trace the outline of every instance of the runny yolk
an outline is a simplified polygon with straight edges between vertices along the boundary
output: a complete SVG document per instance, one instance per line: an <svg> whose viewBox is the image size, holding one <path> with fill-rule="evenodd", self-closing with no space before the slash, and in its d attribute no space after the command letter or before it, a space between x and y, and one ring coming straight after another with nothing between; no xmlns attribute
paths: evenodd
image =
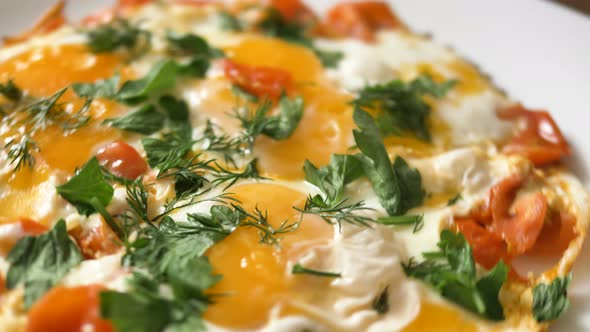
<svg viewBox="0 0 590 332"><path fill-rule="evenodd" d="M353 145L352 131L354 124L352 117L352 108L349 104L353 97L338 90L323 78L323 68L319 60L309 49L276 39L257 37L253 37L244 40L236 46L225 50L233 62L254 66L263 66L281 69L290 73L296 83L292 95L302 97L305 105L303 118L290 138L278 141L265 136L259 137L254 147L254 154L259 160L258 166L265 176L294 179L303 177L302 167L306 158L318 166L328 164L331 153L346 153L347 149ZM221 114L214 114L213 117L225 116L229 109Z"/></svg>
<svg viewBox="0 0 590 332"><path fill-rule="evenodd" d="M260 243L260 235L255 228L240 227L226 238L211 248L207 253L215 274L223 275L221 281L210 290L210 294L216 294L215 303L209 306L205 314L205 319L215 324L226 327L244 329L260 327L266 323L273 308L285 304L293 294L289 293L297 287L299 278L291 277L287 262L296 263L305 252L313 247L327 243L333 236L332 227L316 216L305 216L297 230L290 233L279 235L280 245L276 246ZM302 207L306 198L305 194L281 185L260 183L243 185L232 189L236 198L240 200L247 211L253 211L256 207L268 213L268 220L273 227L278 228L283 221L294 222L300 219L300 215L292 206Z"/></svg>
<svg viewBox="0 0 590 332"><path fill-rule="evenodd" d="M475 332L479 330L474 323L468 321L459 310L447 305L445 306L428 302L422 302L420 309L420 311L414 320L401 331L406 332L423 332L427 331L448 332Z"/></svg>
<svg viewBox="0 0 590 332"><path fill-rule="evenodd" d="M45 181L54 170L60 170L71 173L90 159L99 145L117 138L121 135L114 129L101 125L101 120L107 117L114 117L120 110L115 103L104 100L95 100L90 107L91 123L74 132L66 132L61 128L51 126L37 131L32 137L40 151L34 152L35 166L33 171L25 167L16 173L9 172L3 175L3 181L10 186L0 194L0 204L3 208L0 212L0 222L4 219L10 220L20 216L32 217L42 222L46 221L35 208L42 198L38 185ZM76 82L90 82L110 77L120 70L123 77L128 76L130 71L122 67L122 62L119 56L111 54L92 55L83 45L59 45L33 49L8 59L0 64L0 84L11 80L28 94L35 97L47 97ZM62 104L67 112L76 112L82 107L84 100L77 98L70 88L58 102ZM26 127L14 128L2 123L0 127L0 140L10 139L18 130L27 131Z"/></svg>

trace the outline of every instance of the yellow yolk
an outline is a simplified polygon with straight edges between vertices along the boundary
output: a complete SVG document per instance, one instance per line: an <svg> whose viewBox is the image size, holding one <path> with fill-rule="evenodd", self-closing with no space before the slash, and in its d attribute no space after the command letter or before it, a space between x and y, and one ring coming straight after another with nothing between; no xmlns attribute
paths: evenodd
<svg viewBox="0 0 590 332"><path fill-rule="evenodd" d="M118 138L122 135L116 130L101 125L100 120L116 115L119 110L115 103L104 100L95 100L91 105L89 113L92 119L88 125L72 133L65 132L60 128L53 126L38 131L32 136L40 151L34 154L35 160L35 170L22 169L17 173L8 173L3 176L3 181L9 185L0 195L0 220L10 221L21 216L37 219L38 215L36 207L40 199L48 193L39 191L39 185L46 180L53 170L61 170L71 173L90 159L100 145ZM11 80L30 95L36 97L47 97L75 82L90 82L110 77L121 68L122 62L120 57L112 54L96 55L89 52L83 45L59 45L37 49L15 56L0 64L0 82ZM77 112L85 102L77 97L70 89L57 103L63 103L67 112ZM8 139L18 131L27 131L25 127L15 128L3 125L0 131L1 140ZM123 71L123 77L127 72Z"/></svg>
<svg viewBox="0 0 590 332"><path fill-rule="evenodd" d="M298 279L291 276L287 262L296 263L303 254L312 247L327 243L334 236L332 227L316 216L305 216L297 230L279 236L280 247L260 243L260 236L257 230L252 228L240 227L219 243L213 246L207 253L215 273L223 276L220 282L210 290L210 294L219 294L215 303L209 306L205 314L205 319L220 326L243 329L260 327L267 322L271 309L286 303L293 294L289 293L296 288ZM293 206L303 207L306 195L300 192L281 185L260 183L242 185L232 189L236 198L240 200L247 211L253 211L256 207L268 213L268 220L273 227L278 228L283 221L296 222L300 217L300 213L293 209Z"/></svg>
<svg viewBox="0 0 590 332"><path fill-rule="evenodd" d="M303 117L296 130L288 139L277 141L264 136L259 138L254 147L254 154L259 160L259 169L266 176L294 179L303 177L303 162L308 159L318 166L328 163L331 153L346 153L347 149L354 144L352 136L354 125L352 118L352 108L349 104L353 97L338 90L330 83L322 78L324 70L318 59L309 49L276 39L257 37L252 37L245 40L236 46L225 50L233 61L253 66L263 66L281 69L291 73L295 82L294 96L302 96L305 108ZM230 103L235 101L235 97L221 92L211 98L229 98ZM231 109L221 113L212 114L213 117L225 116Z"/></svg>
<svg viewBox="0 0 590 332"><path fill-rule="evenodd" d="M447 332L475 332L479 330L476 325L466 320L458 309L448 306L426 302L422 302L418 315L407 327L402 330L404 332L424 332L428 331Z"/></svg>

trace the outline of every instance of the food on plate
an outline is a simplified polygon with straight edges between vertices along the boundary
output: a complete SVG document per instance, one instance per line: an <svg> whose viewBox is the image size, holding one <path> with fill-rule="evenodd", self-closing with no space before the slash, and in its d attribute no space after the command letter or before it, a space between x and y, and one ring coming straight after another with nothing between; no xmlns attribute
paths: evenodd
<svg viewBox="0 0 590 332"><path fill-rule="evenodd" d="M121 0L115 5L77 22L66 19L60 1L32 29L16 37L7 37L0 53L0 281L0 325L4 331L51 332L96 331L543 331L567 309L570 271L587 233L590 196L561 162L573 152L550 112L530 109L507 96L473 66L451 50L411 31L386 3L377 1L341 2L320 15L298 0L237 1L231 4L196 0Z"/></svg>

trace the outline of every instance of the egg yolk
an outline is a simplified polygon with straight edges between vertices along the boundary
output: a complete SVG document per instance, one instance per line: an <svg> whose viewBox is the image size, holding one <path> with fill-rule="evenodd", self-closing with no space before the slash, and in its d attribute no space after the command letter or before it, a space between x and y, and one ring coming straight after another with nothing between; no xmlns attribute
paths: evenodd
<svg viewBox="0 0 590 332"><path fill-rule="evenodd" d="M209 306L205 314L205 319L219 326L248 329L260 327L266 323L273 309L286 303L293 296L292 292L298 287L299 278L294 278L288 270L288 263L296 263L305 252L314 247L329 242L333 235L332 226L316 216L304 216L298 229L292 232L278 235L279 246L260 243L260 233L254 228L240 227L226 238L208 250L207 255L213 267L213 273L223 275L222 280L209 291L214 297L215 303ZM307 195L283 185L258 183L239 186L232 189L236 198L240 200L247 211L252 211L257 208L268 213L268 222L277 229L286 219L288 223L296 222L302 217L293 207L302 207Z"/></svg>
<svg viewBox="0 0 590 332"><path fill-rule="evenodd" d="M36 208L44 199L39 187L55 169L71 173L90 159L99 145L117 138L121 135L117 130L101 125L101 119L117 115L120 109L115 103L104 100L94 100L89 110L90 123L74 132L66 132L61 128L52 125L38 131L31 136L39 148L39 152L34 152L35 162L34 172L24 167L17 173L10 172L2 175L2 181L9 184L10 188L0 195L0 204L3 208L0 212L0 220L5 219L9 220L21 216L27 216L43 222L48 216L42 216ZM34 49L8 59L0 64L0 82L4 83L10 80L33 97L47 97L76 82L90 82L111 77L120 69L123 77L127 75L126 69L122 67L122 60L119 56L111 54L97 55L90 53L83 45L58 45ZM57 103L62 103L66 112L76 112L84 105L84 100L77 97L70 88ZM9 139L19 131L28 131L27 126L17 127L2 124L0 128L0 138L4 140Z"/></svg>
<svg viewBox="0 0 590 332"><path fill-rule="evenodd" d="M402 330L404 332L423 332L427 331L450 332L474 332L478 331L477 326L473 323L466 320L461 312L451 306L445 306L428 302L422 302L419 313L411 323Z"/></svg>
<svg viewBox="0 0 590 332"><path fill-rule="evenodd" d="M238 44L225 50L229 58L234 62L251 66L262 66L284 70L292 75L295 82L292 95L303 98L305 108L303 118L291 136L283 140L275 140L263 135L258 138L254 146L253 153L258 159L258 168L264 176L291 179L303 178L302 168L306 158L318 166L328 164L331 153L346 153L347 149L354 144L352 133L354 126L352 118L352 108L349 104L353 97L338 90L329 82L323 78L324 69L316 56L307 48L276 39L261 37L248 37ZM222 123L224 128L236 128L236 122L227 126L229 114L236 105L236 98L229 90L229 82L222 88L218 87L220 83L213 83L217 88L203 92L202 108L216 123Z"/></svg>

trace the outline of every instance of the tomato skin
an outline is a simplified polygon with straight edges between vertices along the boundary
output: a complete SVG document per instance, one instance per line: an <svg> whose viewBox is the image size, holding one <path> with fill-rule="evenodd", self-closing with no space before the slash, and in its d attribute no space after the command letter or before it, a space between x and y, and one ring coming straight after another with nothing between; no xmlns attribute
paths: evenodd
<svg viewBox="0 0 590 332"><path fill-rule="evenodd" d="M493 220L492 229L496 234L503 236L509 247L509 252L515 255L523 254L532 248L535 244L540 234L543 227L548 208L547 200L543 194L539 193L530 194L518 200L514 204L514 216Z"/></svg>
<svg viewBox="0 0 590 332"><path fill-rule="evenodd" d="M79 227L69 232L69 234L73 237L80 248L86 259L93 259L118 252L122 247L120 241L112 229L101 219L100 224L97 225L89 229L85 228Z"/></svg>
<svg viewBox="0 0 590 332"><path fill-rule="evenodd" d="M360 39L367 42L373 42L375 39L375 32L380 29L393 29L402 27L403 25L393 12L387 3L380 1L365 1L361 2L343 2L338 4L329 10L323 26L329 35L336 37L351 37Z"/></svg>
<svg viewBox="0 0 590 332"><path fill-rule="evenodd" d="M533 248L527 252L527 255L539 257L557 257L562 255L569 246L572 240L574 240L579 234L575 227L576 223L576 219L572 214L565 212L559 212L557 213L553 213L548 223L545 224Z"/></svg>
<svg viewBox="0 0 590 332"><path fill-rule="evenodd" d="M13 37L5 37L4 40L5 45L9 45L19 43L29 39L33 36L46 34L55 30L63 26L67 22L65 15L64 16L65 1L59 1L48 10L44 14L33 27L26 31L25 31L18 35Z"/></svg>
<svg viewBox="0 0 590 332"><path fill-rule="evenodd" d="M117 176L129 179L135 179L143 174L148 170L148 166L146 162L133 147L122 141L115 141L98 150L96 156L99 162L112 173Z"/></svg>
<svg viewBox="0 0 590 332"><path fill-rule="evenodd" d="M18 221L11 223L0 225L0 254L5 255L10 251L17 241L26 236L38 235L48 231L47 227L38 223L31 219L27 218L20 218Z"/></svg>
<svg viewBox="0 0 590 332"><path fill-rule="evenodd" d="M571 155L571 150L568 143L564 137L556 123L548 112L529 110L520 105L516 105L499 112L499 117L503 119L525 119L525 127L503 148L503 152L510 154L516 154L524 156L537 166L541 166L557 162L563 157Z"/></svg>
<svg viewBox="0 0 590 332"><path fill-rule="evenodd" d="M472 219L459 219L454 222L457 229L465 238L471 247L475 261L487 269L491 269L501 260L508 264L512 259L508 254L508 250L505 242L501 237L478 224Z"/></svg>
<svg viewBox="0 0 590 332"><path fill-rule="evenodd" d="M104 290L104 287L99 285L91 285L68 288L59 286L52 289L33 305L28 313L28 320L26 332L81 332L89 330L95 332L115 332L111 323L101 318L100 314L99 293Z"/></svg>
<svg viewBox="0 0 590 332"><path fill-rule="evenodd" d="M250 66L234 62L226 58L223 62L224 73L231 81L245 91L258 97L262 98L266 97L273 101L277 101L283 93L289 94L293 86L293 77L289 72L276 68L260 66Z"/></svg>

